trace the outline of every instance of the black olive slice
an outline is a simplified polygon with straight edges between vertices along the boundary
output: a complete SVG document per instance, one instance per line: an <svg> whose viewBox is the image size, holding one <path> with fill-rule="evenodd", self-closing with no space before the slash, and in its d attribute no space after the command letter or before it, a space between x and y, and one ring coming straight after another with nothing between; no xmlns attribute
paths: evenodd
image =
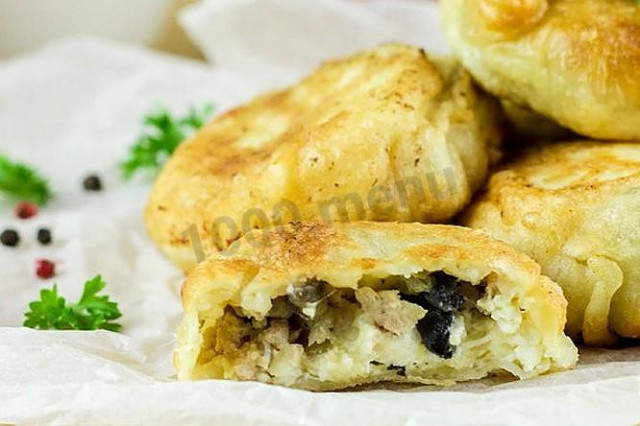
<svg viewBox="0 0 640 426"><path fill-rule="evenodd" d="M450 312L446 312L438 310L430 310L417 324L417 329L422 339L422 341L429 351L442 358L449 359L453 356L453 347L449 344L450 334L450 330L453 320L453 314Z"/></svg>

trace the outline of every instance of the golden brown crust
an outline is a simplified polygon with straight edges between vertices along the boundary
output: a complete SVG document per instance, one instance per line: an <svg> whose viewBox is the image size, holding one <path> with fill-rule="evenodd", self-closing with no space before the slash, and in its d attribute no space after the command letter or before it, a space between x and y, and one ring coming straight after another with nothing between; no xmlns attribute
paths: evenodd
<svg viewBox="0 0 640 426"><path fill-rule="evenodd" d="M190 287L211 286L213 271L223 266L225 270L244 273L250 268L269 275L270 280L285 280L298 272L308 275L315 275L307 271L319 272L337 268L373 270L383 264L393 266L395 260L399 260L406 256L414 260L427 259L453 265L458 261L470 262L486 271L497 269L505 273L518 271L533 277L540 273L540 267L529 258L510 247L491 238L483 232L473 232L466 228L447 225L431 225L373 222L358 222L342 225L328 225L318 222L295 222L279 229L265 233L259 230L253 231L254 241L261 241L265 235L264 243L254 245L247 242L247 236L237 242L238 249L230 256L225 253L215 254L192 271L184 285L185 290L184 306L188 309L192 303ZM561 308L566 303L557 288L553 285L549 301ZM382 244L394 244L397 251L392 257L387 253L376 253ZM368 250L361 245L367 241L371 246ZM335 265L341 259L345 265ZM391 241L382 241L390 237Z"/></svg>
<svg viewBox="0 0 640 426"><path fill-rule="evenodd" d="M547 146L530 152L519 160L506 166L491 178L486 191L464 214L461 223L476 228L482 229L531 256L541 264L544 272L561 285L569 301L568 318L568 332L574 336L583 336L586 344L605 345L615 342L612 332L622 336L636 338L640 337L640 289L637 268L640 258L640 145L622 143L574 142Z"/></svg>
<svg viewBox="0 0 640 426"><path fill-rule="evenodd" d="M243 306L245 312L267 312L271 305L269 300L285 294L287 286L313 278L329 282L333 288L358 288L364 285L361 279L366 276L409 275L423 270L442 271L467 281L477 283L484 279L494 282L506 293L515 292L523 310L527 311L528 327L534 327L536 337L546 348L543 352L549 356L547 367L552 370L569 367L575 360L574 348L563 334L566 303L558 286L540 273L540 267L528 257L480 232L456 226L362 222L330 226L319 223L295 223L273 232L253 231L257 241L265 235L263 244L256 248L243 239L236 241L233 255L215 254L192 271L184 285L183 296L185 318L178 337L179 343L175 359L179 378L228 377L229 367L222 360L215 364L207 364L204 345L205 338L197 335L213 328L227 306ZM311 380L293 383L297 387L316 390L324 390L355 386L378 381L402 381L412 383L445 384L482 377L482 373L471 370L447 377L400 377L396 375L363 377L354 382Z"/></svg>
<svg viewBox="0 0 640 426"><path fill-rule="evenodd" d="M484 181L489 163L497 157L498 136L496 105L474 87L469 75L454 61L429 58L420 49L391 43L340 61L330 61L295 87L264 95L219 117L182 145L171 158L156 182L146 210L146 222L151 236L169 257L186 270L195 264L194 255L184 231L191 225L196 225L205 252L211 252L225 247L248 228L299 220L325 218L343 221L333 201L352 203L347 197L357 196L362 204L362 214L359 218L349 206L350 218L381 221L445 221L461 210ZM421 200L409 189L409 201L403 204L396 183L413 178L420 178L425 197ZM387 189L392 199L391 209L372 207L369 195L373 187ZM213 222L221 216L229 219L218 228ZM435 191L427 180L430 172L435 179ZM238 228L228 230L229 221ZM292 214L292 205L300 212Z"/></svg>
<svg viewBox="0 0 640 426"><path fill-rule="evenodd" d="M530 107L541 114L552 118L579 133L595 138L633 140L640 139L640 7L632 0L534 0L518 1L496 0L442 0L441 4L448 38L456 54L479 82L489 91L499 96Z"/></svg>

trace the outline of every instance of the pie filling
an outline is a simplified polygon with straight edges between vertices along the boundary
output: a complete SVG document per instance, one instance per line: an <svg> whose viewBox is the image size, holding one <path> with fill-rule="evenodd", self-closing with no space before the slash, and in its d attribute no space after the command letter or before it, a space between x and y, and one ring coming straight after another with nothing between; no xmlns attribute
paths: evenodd
<svg viewBox="0 0 640 426"><path fill-rule="evenodd" d="M442 271L430 272L422 271L409 276L363 277L357 289L332 287L329 283L316 279L289 286L286 293L272 300L270 309L266 315L250 316L239 306L227 307L223 316L212 327L202 326L203 343L197 364L205 370L203 376L260 381L285 385L324 382L342 383L403 380L407 377L419 382L475 379L494 373L507 371L522 378L549 369L550 361L544 354L539 334L526 318L528 310L521 306L516 294L502 294L490 283L492 275L475 284L461 280Z"/></svg>

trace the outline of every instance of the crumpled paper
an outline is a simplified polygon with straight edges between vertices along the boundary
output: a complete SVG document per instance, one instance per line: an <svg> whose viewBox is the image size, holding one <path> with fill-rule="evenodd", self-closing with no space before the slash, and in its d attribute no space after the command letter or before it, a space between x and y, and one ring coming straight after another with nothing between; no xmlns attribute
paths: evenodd
<svg viewBox="0 0 640 426"><path fill-rule="evenodd" d="M326 60L351 54L384 42L401 42L420 46L432 53L440 54L449 52L440 25L438 9L430 0L312 0L204 0L182 12L181 20L186 31L203 52L210 62L229 67L268 87L292 83L316 68L318 64Z"/></svg>
<svg viewBox="0 0 640 426"><path fill-rule="evenodd" d="M346 424L356 425L423 424L631 424L640 422L640 349L610 350L584 350L578 369L522 382L482 381L444 389L426 388L371 389L359 392L314 393L260 384L220 381L176 382L171 363L175 329L181 318L179 295L182 274L160 255L147 237L141 215L153 178L140 176L125 184L119 177L117 165L138 133L141 117L159 102L174 112L184 112L189 105L214 101L219 112L227 109L283 78L267 62L257 75L220 55L215 67L152 53L141 48L82 38L56 43L31 54L0 63L0 152L34 165L49 178L57 198L36 217L27 221L15 220L5 202L0 210L0 226L18 228L23 239L19 248L0 248L0 422L38 424L162 424L305 425ZM104 332L40 331L20 328L28 302L37 298L40 288L53 282L36 279L32 264L42 256L57 262L59 291L69 300L76 300L86 279L100 273L107 282L107 293L121 304L124 334ZM81 188L82 177L94 171L104 177L105 192L86 194ZM53 229L55 244L45 248L35 242L35 232L41 225ZM207 8L190 10L193 25L207 26ZM308 63L298 68L288 64L293 79ZM235 48L242 52L243 44L239 39ZM248 3L240 1L238 12ZM230 38L226 49L234 48Z"/></svg>

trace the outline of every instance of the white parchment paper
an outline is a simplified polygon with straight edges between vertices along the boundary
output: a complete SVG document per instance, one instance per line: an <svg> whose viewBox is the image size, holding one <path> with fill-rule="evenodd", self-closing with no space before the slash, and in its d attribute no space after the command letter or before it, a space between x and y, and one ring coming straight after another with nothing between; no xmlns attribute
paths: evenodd
<svg viewBox="0 0 640 426"><path fill-rule="evenodd" d="M296 19L306 19L299 9L293 17L273 12L289 4L310 2L275 0L237 0L237 7L228 2L207 2L189 11L184 18L190 32L218 63L213 67L156 54L142 49L91 39L75 39L57 43L31 54L0 63L0 152L34 165L49 178L57 197L37 217L23 222L13 218L9 206L0 207L0 226L18 228L23 240L17 249L0 248L0 422L38 424L108 424L337 425L508 424L634 424L640 422L640 349L583 351L579 369L524 382L498 383L487 381L449 388L375 389L361 392L313 393L259 384L218 381L175 382L171 365L174 331L180 319L179 289L182 279L180 272L159 255L146 235L141 216L152 178L139 177L126 184L118 176L117 165L138 133L140 118L159 102L175 112L184 112L189 105L213 101L219 112L248 99L259 90L299 77L314 62L379 39L378 28L388 28L384 17L413 22L404 13L414 16L424 4L410 2L393 9L389 2L377 2L374 9L386 12L360 21L352 17L363 13L362 3L349 3L344 12L348 22L359 22L357 44L345 36L343 45L318 43L311 56L303 56L315 36L306 33L302 49L246 59L261 50L258 36L247 45L240 32L223 40L210 34L224 34L245 16ZM109 295L121 304L124 333L41 331L19 328L28 302L37 298L40 288L53 282L36 279L32 265L40 256L55 260L59 269L56 279L61 294L72 300L78 298L85 280L99 273L105 278ZM291 36L300 27L270 22L273 27L262 40L268 45ZM91 172L100 173L107 188L102 193L88 194L81 190L82 177ZM42 225L53 229L55 244L45 248L35 242L35 232ZM441 46L439 33L425 29L427 40L407 39L415 44ZM336 3L322 0L309 8L329 7L331 20L343 15ZM287 63L288 56L297 51L302 59ZM402 28L412 28L397 24L397 39L404 39Z"/></svg>

